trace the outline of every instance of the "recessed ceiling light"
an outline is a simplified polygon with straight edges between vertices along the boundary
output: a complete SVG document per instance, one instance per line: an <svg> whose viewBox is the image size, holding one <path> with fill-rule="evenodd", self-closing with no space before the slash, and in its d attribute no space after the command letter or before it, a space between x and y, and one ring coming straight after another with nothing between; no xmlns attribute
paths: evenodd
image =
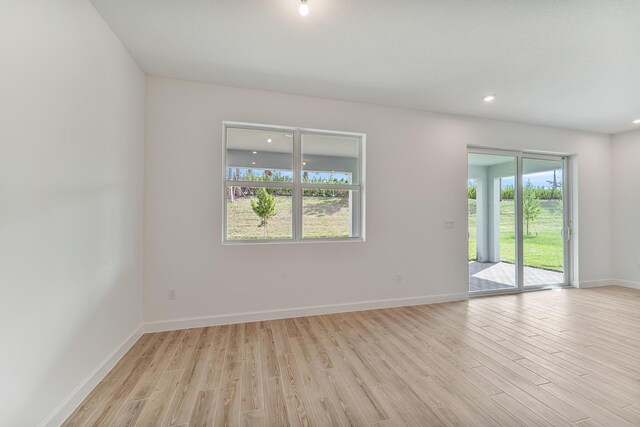
<svg viewBox="0 0 640 427"><path fill-rule="evenodd" d="M255 162L250 163L253 165L254 165L257 163Z"/></svg>
<svg viewBox="0 0 640 427"><path fill-rule="evenodd" d="M256 154L257 154L257 151L254 151L251 153Z"/></svg>
<svg viewBox="0 0 640 427"><path fill-rule="evenodd" d="M267 140L268 143L271 143L272 141L271 137L270 139L269 137Z"/></svg>
<svg viewBox="0 0 640 427"><path fill-rule="evenodd" d="M487 103L494 101L496 97L495 94L488 94L483 97L483 101Z"/></svg>
<svg viewBox="0 0 640 427"><path fill-rule="evenodd" d="M306 164L306 162L303 162L303 166L307 165Z"/></svg>
<svg viewBox="0 0 640 427"><path fill-rule="evenodd" d="M301 0L301 4L299 8L299 12L301 16L307 16L309 12L309 8L307 2L307 0Z"/></svg>
<svg viewBox="0 0 640 427"><path fill-rule="evenodd" d="M633 120L633 122L631 123L636 124L640 124L640 118L638 119Z"/></svg>

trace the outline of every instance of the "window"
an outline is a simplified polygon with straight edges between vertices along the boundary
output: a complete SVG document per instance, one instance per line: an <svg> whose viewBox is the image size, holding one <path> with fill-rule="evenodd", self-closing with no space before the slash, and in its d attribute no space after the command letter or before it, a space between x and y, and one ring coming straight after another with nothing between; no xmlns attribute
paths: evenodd
<svg viewBox="0 0 640 427"><path fill-rule="evenodd" d="M224 225L223 234L225 242L289 242L323 240L364 240L364 176L363 171L364 135L359 134L231 123L225 123L224 169Z"/></svg>

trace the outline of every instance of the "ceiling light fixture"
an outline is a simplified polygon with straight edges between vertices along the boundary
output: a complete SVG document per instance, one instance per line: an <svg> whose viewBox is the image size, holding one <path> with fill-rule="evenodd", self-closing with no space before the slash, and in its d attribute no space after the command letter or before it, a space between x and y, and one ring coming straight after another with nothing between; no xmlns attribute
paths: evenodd
<svg viewBox="0 0 640 427"><path fill-rule="evenodd" d="M257 163L255 162L250 163L253 165L254 165Z"/></svg>
<svg viewBox="0 0 640 427"><path fill-rule="evenodd" d="M270 139L269 137L267 140L268 143L271 143L272 141L271 137Z"/></svg>
<svg viewBox="0 0 640 427"><path fill-rule="evenodd" d="M307 2L307 0L301 0L301 4L299 8L299 12L301 16L307 16L309 13L309 8Z"/></svg>
<svg viewBox="0 0 640 427"><path fill-rule="evenodd" d="M496 97L495 94L488 94L483 97L483 101L487 103L494 101Z"/></svg>
<svg viewBox="0 0 640 427"><path fill-rule="evenodd" d="M306 166L306 162L303 162L303 166Z"/></svg>
<svg viewBox="0 0 640 427"><path fill-rule="evenodd" d="M251 153L256 154L257 154L257 151L254 151Z"/></svg>
<svg viewBox="0 0 640 427"><path fill-rule="evenodd" d="M636 124L640 124L640 118L638 119L633 120L633 122L631 123Z"/></svg>

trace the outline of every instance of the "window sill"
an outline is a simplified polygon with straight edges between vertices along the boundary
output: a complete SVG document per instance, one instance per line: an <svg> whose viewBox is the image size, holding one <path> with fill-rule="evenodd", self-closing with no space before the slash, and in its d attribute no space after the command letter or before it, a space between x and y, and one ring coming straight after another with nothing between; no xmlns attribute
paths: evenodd
<svg viewBox="0 0 640 427"><path fill-rule="evenodd" d="M222 243L223 246L250 245L289 244L302 244L325 243L364 243L365 239L361 237L354 237L352 238L317 238L301 239L297 240L293 239L266 239L244 240L224 240Z"/></svg>

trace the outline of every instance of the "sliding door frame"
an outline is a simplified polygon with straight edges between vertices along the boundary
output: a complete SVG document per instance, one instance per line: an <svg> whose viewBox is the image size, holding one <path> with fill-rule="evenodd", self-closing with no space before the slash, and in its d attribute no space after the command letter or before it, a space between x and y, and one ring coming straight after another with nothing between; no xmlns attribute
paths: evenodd
<svg viewBox="0 0 640 427"><path fill-rule="evenodd" d="M572 262L573 258L572 243L573 239L571 174L569 156L522 151L517 151L468 146L467 154L482 154L515 157L516 161L515 191L516 203L516 287L511 289L492 290L469 292L471 296L483 296L558 288L569 287L572 281ZM563 283L546 285L524 286L524 237L523 228L524 224L523 211L523 159L559 161L563 161L563 180L562 184L563 196L563 225L562 229L563 245Z"/></svg>

